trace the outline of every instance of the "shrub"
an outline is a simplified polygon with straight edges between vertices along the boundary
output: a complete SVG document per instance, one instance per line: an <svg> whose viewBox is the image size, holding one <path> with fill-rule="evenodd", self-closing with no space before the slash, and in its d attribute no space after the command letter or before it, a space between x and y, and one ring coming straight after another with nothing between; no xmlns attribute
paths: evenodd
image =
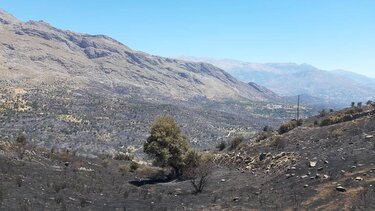
<svg viewBox="0 0 375 211"><path fill-rule="evenodd" d="M301 123L297 122L297 120L291 120L287 122L283 124L282 124L278 130L278 131L280 135L288 132L292 130L297 127L299 127L297 126Z"/></svg>
<svg viewBox="0 0 375 211"><path fill-rule="evenodd" d="M124 164L125 165L120 165L118 168L119 172L124 173L122 174L129 172L129 168L130 169L128 165Z"/></svg>
<svg viewBox="0 0 375 211"><path fill-rule="evenodd" d="M136 162L134 161L133 160L130 164L130 170L134 172L135 171L139 168L140 165Z"/></svg>
<svg viewBox="0 0 375 211"><path fill-rule="evenodd" d="M231 151L237 149L240 145L240 144L244 142L244 137L240 136L238 137L236 137L230 141L229 150Z"/></svg>
<svg viewBox="0 0 375 211"><path fill-rule="evenodd" d="M183 168L187 169L190 168L194 168L198 167L202 159L202 155L198 152L194 150L190 150L187 154L184 159L185 167Z"/></svg>
<svg viewBox="0 0 375 211"><path fill-rule="evenodd" d="M115 160L121 160L128 161L132 161L134 157L126 153L124 153L120 152L120 153L115 154L113 158Z"/></svg>
<svg viewBox="0 0 375 211"><path fill-rule="evenodd" d="M16 138L17 145L18 144L22 146L26 145L26 141L27 143L26 137L22 134L20 135Z"/></svg>
<svg viewBox="0 0 375 211"><path fill-rule="evenodd" d="M261 132L256 136L255 141L258 142L259 142L266 139L271 136L272 136L272 132L263 131Z"/></svg>
<svg viewBox="0 0 375 211"><path fill-rule="evenodd" d="M348 119L345 118L348 118L348 115L353 115L362 112L363 110L362 108L354 107L349 109L348 109L343 112L339 112L324 119L320 124L320 126L327 126L339 123L344 121Z"/></svg>
<svg viewBox="0 0 375 211"><path fill-rule="evenodd" d="M181 171L184 166L184 162L183 162L185 154L191 149L187 141L187 138L182 133L175 121L172 117L165 116L157 117L152 125L149 137L144 145L144 152L150 156L154 158L154 164L163 167L171 167L174 171L175 176L177 177L181 176Z"/></svg>
<svg viewBox="0 0 375 211"><path fill-rule="evenodd" d="M226 142L225 141L221 141L216 147L219 151L223 151L226 147Z"/></svg>
<svg viewBox="0 0 375 211"><path fill-rule="evenodd" d="M18 187L21 187L23 182L22 176L17 176L15 179L15 181Z"/></svg>
<svg viewBox="0 0 375 211"><path fill-rule="evenodd" d="M320 117L323 117L327 115L327 113L325 109L324 109L320 111L319 114Z"/></svg>
<svg viewBox="0 0 375 211"><path fill-rule="evenodd" d="M105 168L107 168L109 166L110 162L108 159L104 159L101 161L101 165Z"/></svg>
<svg viewBox="0 0 375 211"><path fill-rule="evenodd" d="M190 178L191 185L193 186L195 195L196 194L201 193L207 185L209 180L210 175L212 174L213 168L213 160L211 157L208 156L204 157L200 157L200 161L197 166L189 168L184 175Z"/></svg>
<svg viewBox="0 0 375 211"><path fill-rule="evenodd" d="M285 140L280 137L282 136L274 136L272 139L272 144L270 145L278 149L284 149L286 145L286 144Z"/></svg>
<svg viewBox="0 0 375 211"><path fill-rule="evenodd" d="M68 185L64 182L54 181L52 184L52 186L54 190L56 193L60 192L60 190L62 190L66 188L67 186Z"/></svg>

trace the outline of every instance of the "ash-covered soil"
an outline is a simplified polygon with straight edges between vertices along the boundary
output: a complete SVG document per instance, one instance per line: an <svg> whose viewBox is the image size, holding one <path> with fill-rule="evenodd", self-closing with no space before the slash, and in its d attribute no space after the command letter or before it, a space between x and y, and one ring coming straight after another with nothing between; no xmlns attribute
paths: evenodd
<svg viewBox="0 0 375 211"><path fill-rule="evenodd" d="M306 124L280 136L271 132L265 138L248 140L233 151L226 149L220 152L215 150L209 151L216 157L211 176L203 193L193 195L193 188L188 181L174 181L145 184L137 186L160 170L138 160L139 168L133 171L129 170L130 161L118 160L105 156L93 159L76 156L71 152L51 150L33 146L29 141L25 146L26 150L22 151L15 141L1 141L0 161L1 177L1 210L375 210L375 115L368 115L349 121L322 127Z"/></svg>

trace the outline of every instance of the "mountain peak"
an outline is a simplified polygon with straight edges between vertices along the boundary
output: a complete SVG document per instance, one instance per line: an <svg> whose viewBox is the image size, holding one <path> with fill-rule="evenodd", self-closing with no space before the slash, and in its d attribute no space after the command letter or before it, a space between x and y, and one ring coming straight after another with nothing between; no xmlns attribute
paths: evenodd
<svg viewBox="0 0 375 211"><path fill-rule="evenodd" d="M15 17L9 13L4 10L0 9L0 23L5 24L16 24L22 22L20 21Z"/></svg>

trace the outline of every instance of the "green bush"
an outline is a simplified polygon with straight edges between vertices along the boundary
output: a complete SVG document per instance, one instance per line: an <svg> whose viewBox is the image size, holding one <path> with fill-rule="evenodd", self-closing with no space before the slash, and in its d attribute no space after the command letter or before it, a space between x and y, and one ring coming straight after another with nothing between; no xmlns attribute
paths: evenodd
<svg viewBox="0 0 375 211"><path fill-rule="evenodd" d="M154 163L159 166L164 167L171 167L174 171L176 177L181 176L182 170L184 166L184 157L188 152L191 148L188 143L185 135L183 135L180 129L172 117L165 116L157 117L151 127L150 135L144 145L144 152L148 155L154 158Z"/></svg>
<svg viewBox="0 0 375 211"><path fill-rule="evenodd" d="M187 154L184 159L185 169L188 168L196 168L200 163L202 159L202 155L198 152L194 150L190 150Z"/></svg>

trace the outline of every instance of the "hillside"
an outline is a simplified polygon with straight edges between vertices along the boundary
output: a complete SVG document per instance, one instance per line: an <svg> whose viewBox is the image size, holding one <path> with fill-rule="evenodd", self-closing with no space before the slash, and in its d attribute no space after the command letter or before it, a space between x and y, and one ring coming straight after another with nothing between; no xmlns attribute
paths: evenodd
<svg viewBox="0 0 375 211"><path fill-rule="evenodd" d="M211 147L229 135L239 134L250 136L258 129L266 125L276 125L285 119L294 116L295 108L283 102L280 97L273 92L256 84L247 84L236 79L221 69L206 63L185 61L151 55L131 49L108 36L82 34L58 29L42 21L34 21L22 22L4 11L0 11L0 137L9 140L22 133L33 139L34 144L54 148L66 148L87 155L115 152L127 148L139 152L141 143L147 138L148 127L157 115L170 115L178 119L185 133L191 134L189 141L199 148ZM307 107L303 110L309 115L312 109Z"/></svg>
<svg viewBox="0 0 375 211"><path fill-rule="evenodd" d="M270 89L276 93L283 96L288 96L305 95L306 103L317 105L319 101L323 105L328 105L342 107L346 107L348 103L353 101L358 102L365 102L374 98L375 90L373 87L375 84L375 79L369 78L365 76L342 70L330 71L322 70L307 64L283 63L252 63L233 60L225 60L205 58L182 57L182 59L193 61L207 62L223 69L235 77L245 82L254 82Z"/></svg>
<svg viewBox="0 0 375 211"><path fill-rule="evenodd" d="M277 96L275 95L269 96L244 83L237 80L222 70L206 63L186 62L179 60L160 57L133 50L113 39L103 35L90 35L71 32L58 29L42 21L31 21L24 23L19 21L2 10L0 16L1 23L0 40L0 63L1 67L0 74L2 81L15 81L30 87L36 87L42 84L51 84L62 81L72 88L98 87L116 91L123 90L133 90L145 98L160 98L164 97L181 100L188 100L195 97L203 97L214 100L231 99L243 99L259 101L267 101Z"/></svg>
<svg viewBox="0 0 375 211"><path fill-rule="evenodd" d="M115 159L109 156L98 158L82 158L64 150L54 151L35 146L27 140L25 144L20 141L0 141L0 182L0 208L6 210L35 209L92 210L183 210L187 209L198 210L356 210L375 210L375 130L375 107L366 107L354 114L346 121L325 126L318 126L310 123L350 112L350 109L306 119L304 125L282 135L278 135L273 131L261 132L259 137L244 141L237 149L231 151L227 148L222 151L212 150L208 152L216 156L213 171L203 192L195 195L189 181L180 181L158 182L155 175L160 175L160 169L152 167L140 160L138 169L130 169L130 161Z"/></svg>

